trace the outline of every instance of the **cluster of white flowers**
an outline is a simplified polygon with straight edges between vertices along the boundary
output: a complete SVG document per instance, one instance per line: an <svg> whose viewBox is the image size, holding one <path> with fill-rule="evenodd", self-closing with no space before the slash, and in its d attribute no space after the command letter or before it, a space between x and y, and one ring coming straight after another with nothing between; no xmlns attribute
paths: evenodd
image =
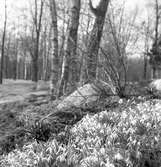
<svg viewBox="0 0 161 167"><path fill-rule="evenodd" d="M132 105L126 108L120 113L120 110L112 112L103 111L100 113L93 115L87 115L80 121L72 127L71 132L71 137L70 142L66 146L59 144L56 140L43 144L38 143L34 142L30 145L24 146L22 150L16 150L8 154L4 159L2 167L14 167L29 166L33 167L37 165L39 167L47 165L50 167L55 163L58 166L62 166L62 164L67 166L72 164L77 167L78 163L80 167L88 166L93 167L97 166L106 167L114 167L114 163L118 162L132 166L132 162L130 159L132 153L138 161L138 157L144 157L144 153L146 152L146 158L148 153L152 152L154 154L156 149L161 151L161 113L160 111L161 107L161 103L158 101L155 102L147 101L139 104ZM155 162L161 162L161 158L155 155Z"/></svg>

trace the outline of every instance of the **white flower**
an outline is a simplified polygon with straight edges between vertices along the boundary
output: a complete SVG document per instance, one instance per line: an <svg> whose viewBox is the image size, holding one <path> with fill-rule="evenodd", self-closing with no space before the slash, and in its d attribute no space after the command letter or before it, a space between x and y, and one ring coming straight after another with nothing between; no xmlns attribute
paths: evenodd
<svg viewBox="0 0 161 167"><path fill-rule="evenodd" d="M106 151L105 152L105 148L101 148L100 151L101 154L105 155Z"/></svg>
<svg viewBox="0 0 161 167"><path fill-rule="evenodd" d="M123 156L119 153L117 153L114 158L118 160L122 160L123 158Z"/></svg>
<svg viewBox="0 0 161 167"><path fill-rule="evenodd" d="M119 102L119 104L122 104L123 103L123 99L120 99Z"/></svg>

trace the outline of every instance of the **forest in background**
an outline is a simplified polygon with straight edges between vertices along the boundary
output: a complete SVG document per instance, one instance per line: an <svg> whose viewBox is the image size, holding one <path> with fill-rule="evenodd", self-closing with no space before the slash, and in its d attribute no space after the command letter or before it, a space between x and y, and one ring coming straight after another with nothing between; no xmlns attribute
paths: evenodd
<svg viewBox="0 0 161 167"><path fill-rule="evenodd" d="M22 79L35 81L42 80L51 80L52 89L59 89L59 93L54 91L55 94L62 94L63 85L69 88L70 93L74 87L82 85L87 82L94 79L100 79L106 82L110 82L117 87L124 87L126 81L134 81L149 80L160 77L160 39L160 3L156 0L147 2L146 6L144 10L143 17L140 17L141 12L137 6L131 10L127 10L126 1L119 2L115 0L107 3L106 9L101 8L101 2L94 8L91 1L89 2L84 0L80 1L73 1L69 4L66 0L58 1L33 0L35 1L29 1L26 7L16 9L19 13L18 18L11 18L12 22L8 19L7 0L5 4L4 24L1 24L1 29L0 33L1 41L1 83L4 78L11 79ZM100 14L104 11L104 16ZM102 21L98 21L101 17ZM96 31L97 28L101 30Z"/></svg>

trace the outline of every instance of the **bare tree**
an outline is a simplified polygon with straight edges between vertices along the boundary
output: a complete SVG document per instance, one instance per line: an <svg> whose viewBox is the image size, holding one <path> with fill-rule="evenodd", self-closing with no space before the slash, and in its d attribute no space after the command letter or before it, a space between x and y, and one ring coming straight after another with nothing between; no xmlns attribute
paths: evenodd
<svg viewBox="0 0 161 167"><path fill-rule="evenodd" d="M14 80L18 79L18 46L19 48L18 44L19 46L19 42L17 38L15 38L14 45L14 49L13 47L14 51L13 49L14 53L14 58L13 67L14 65L13 70L13 78Z"/></svg>
<svg viewBox="0 0 161 167"><path fill-rule="evenodd" d="M153 79L157 78L157 71L159 65L160 67L161 59L159 55L159 27L160 17L161 19L160 14L160 5L158 0L155 0L154 11L155 9L155 32L153 45L151 50L150 63L152 67L152 77Z"/></svg>
<svg viewBox="0 0 161 167"><path fill-rule="evenodd" d="M144 58L143 56L144 60L144 64L143 77L145 81L147 78L147 74L148 58L150 50L151 38L152 31L151 33L151 26L150 28L151 24L150 18L148 15L147 21L143 22L142 27L143 25L143 29L144 43L144 52L143 54Z"/></svg>
<svg viewBox="0 0 161 167"><path fill-rule="evenodd" d="M99 64L101 66L102 70L100 70L102 74L102 78L106 78L106 82L107 80L109 84L110 83L111 87L120 97L124 97L125 95L125 89L127 85L127 71L128 65L127 60L129 55L135 54L136 46L139 36L138 32L135 28L135 24L137 13L137 9L133 12L127 16L125 12L125 5L123 4L118 7L118 8L110 6L110 10L106 22L105 32L103 37L102 47L100 48L101 54L101 59L102 59Z"/></svg>
<svg viewBox="0 0 161 167"><path fill-rule="evenodd" d="M9 60L9 54L11 46L11 33L9 33L7 38L7 42L6 46L7 44L6 49L6 55L4 60L5 64L4 62L5 66L4 68L5 70L5 78L9 78L10 69Z"/></svg>
<svg viewBox="0 0 161 167"><path fill-rule="evenodd" d="M87 78L88 76L87 80L89 81L93 81L91 80L96 79L96 74L98 59L98 54L100 42L101 40L104 23L107 9L108 8L109 0L101 0L96 8L93 7L92 2L91 0L89 2L90 8L92 12L95 16L95 19L92 31L91 32L91 33L87 50Z"/></svg>
<svg viewBox="0 0 161 167"><path fill-rule="evenodd" d="M38 13L38 0L35 0L34 2L35 6L33 19L34 23L34 54L32 56L32 71L33 75L32 76L32 80L36 82L38 81L38 65L39 49L40 34L41 32L41 26L43 11L44 4L44 0L41 0L40 5L40 10Z"/></svg>
<svg viewBox="0 0 161 167"><path fill-rule="evenodd" d="M59 65L58 48L58 34L57 17L57 13L55 0L50 0L50 8L52 23L52 30L53 34L51 35L53 35L52 44L53 45L52 48L51 65L51 77L50 82L51 80L50 88L52 97L57 94L56 90L57 90L58 77L59 69Z"/></svg>
<svg viewBox="0 0 161 167"><path fill-rule="evenodd" d="M155 25L155 45L157 51L158 49L158 33L159 19L159 7L158 0L155 0L155 18L156 16ZM155 63L152 67L153 71L153 78L154 78L158 77L156 75L156 67Z"/></svg>
<svg viewBox="0 0 161 167"><path fill-rule="evenodd" d="M87 74L86 59L87 49L89 48L87 48L90 35L90 28L92 21L94 18L95 17L91 17L91 12L88 10L86 15L84 16L83 14L82 19L81 25L84 25L82 26L81 27L81 32L85 32L81 34L82 36L81 44L80 45L79 49L81 53L81 61L80 65L81 63L80 70L80 81L81 85L83 85L85 81L86 77L87 79ZM85 20L85 16L87 17ZM83 10L85 10L84 8ZM80 48L81 46L81 50Z"/></svg>
<svg viewBox="0 0 161 167"><path fill-rule="evenodd" d="M2 42L1 57L1 64L0 79L0 84L2 84L3 80L3 75L4 61L4 56L5 42L6 33L7 19L7 7L6 0L5 1L5 15L4 26L2 38Z"/></svg>
<svg viewBox="0 0 161 167"><path fill-rule="evenodd" d="M48 50L48 47L47 47L50 41L48 38L49 35L47 34L51 34L49 30L48 32L48 27L50 27L50 28L51 30L51 26L50 26L45 22L44 25L44 29L41 39L41 43L42 47L41 45L42 55L42 65L43 63L42 67L43 66L41 70L43 71L38 70L41 72L41 79L45 81L47 80L47 70L48 56L48 52L47 54Z"/></svg>
<svg viewBox="0 0 161 167"><path fill-rule="evenodd" d="M66 92L68 81L69 83L69 74L71 74L70 79L72 83L72 89L75 88L76 84L79 78L77 70L77 56L76 52L77 44L77 33L79 24L79 20L81 1L79 0L70 0L70 7L69 14L70 12L69 18L70 16L69 20L67 36L66 44L65 49L65 54L63 60L62 69L62 73L59 88L59 96L61 96Z"/></svg>

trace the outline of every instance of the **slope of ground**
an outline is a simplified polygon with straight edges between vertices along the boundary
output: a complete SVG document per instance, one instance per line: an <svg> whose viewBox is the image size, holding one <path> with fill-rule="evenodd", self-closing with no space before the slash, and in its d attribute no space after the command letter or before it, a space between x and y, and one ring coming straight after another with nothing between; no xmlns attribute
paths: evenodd
<svg viewBox="0 0 161 167"><path fill-rule="evenodd" d="M45 101L47 104L48 100L48 87L49 87L47 82L39 81L37 85L37 89L33 90L33 87L35 87L35 85L32 81L18 80L10 80L6 79L8 80L4 80L3 85L0 85L0 155L4 152L8 152L13 149L14 149L16 145L20 145L24 143L25 141L25 133L23 130L25 120L28 113L28 115L32 115L30 118L34 117L34 115L31 111L32 111L31 107L35 101L36 100L38 100L40 104ZM40 118L41 117L42 113L39 113ZM26 111L29 110L29 112ZM24 113L25 111L26 115ZM35 119L37 118L32 118Z"/></svg>
<svg viewBox="0 0 161 167"><path fill-rule="evenodd" d="M160 100L139 101L131 100L121 102L119 107L115 107L96 114L88 114L70 129L67 129L61 134L62 138L68 138L68 144L61 144L56 138L46 143L41 143L33 142L24 146L23 149L17 149L6 155L1 156L1 167L36 167L34 166L42 167L98 167L96 166L104 167L135 167L133 166L142 167L157 167L161 166L161 135L160 131L161 127L161 104Z"/></svg>
<svg viewBox="0 0 161 167"><path fill-rule="evenodd" d="M116 99L112 97L102 98L104 99L99 98L99 101L89 108L75 107L60 112L56 110L57 104L60 104L60 101L51 102L38 106L30 101L22 103L14 103L3 105L0 110L0 123L0 147L3 154L0 158L0 166L5 167L54 167L84 167L88 166L93 167L99 166L104 167L123 167L127 166L132 167L136 166L141 167L157 167L161 166L161 135L160 131L161 127L161 116L160 112L161 108L161 100L147 100L144 98L120 99ZM23 128L29 128L31 136L30 143L27 143L26 132ZM2 90L4 95L12 96L12 94L6 92L9 88L6 91ZM51 134L51 139L49 140L49 134ZM26 84L23 81L20 85ZM14 92L18 95L18 90ZM44 120L45 122L40 122L40 120ZM36 93L40 93L38 90Z"/></svg>

